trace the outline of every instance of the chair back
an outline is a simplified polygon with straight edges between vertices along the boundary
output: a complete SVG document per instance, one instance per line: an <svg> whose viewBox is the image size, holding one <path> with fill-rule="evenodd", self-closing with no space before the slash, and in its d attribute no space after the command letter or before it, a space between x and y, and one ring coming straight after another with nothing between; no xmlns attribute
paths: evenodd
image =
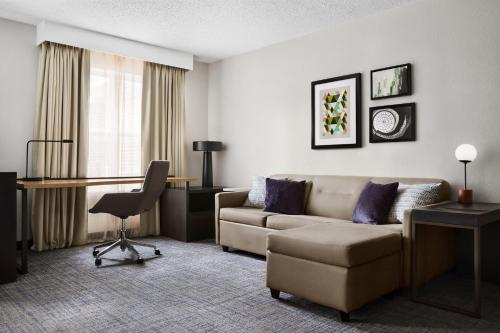
<svg viewBox="0 0 500 333"><path fill-rule="evenodd" d="M144 211L150 210L154 205L164 190L168 176L170 162L162 160L152 160L149 165L142 188L143 196L141 207L141 210Z"/></svg>

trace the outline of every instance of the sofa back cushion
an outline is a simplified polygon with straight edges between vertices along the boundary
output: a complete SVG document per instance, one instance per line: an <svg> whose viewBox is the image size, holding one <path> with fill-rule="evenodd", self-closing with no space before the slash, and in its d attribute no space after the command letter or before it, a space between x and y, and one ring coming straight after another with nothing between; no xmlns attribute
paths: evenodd
<svg viewBox="0 0 500 333"><path fill-rule="evenodd" d="M274 176L285 177L294 181L304 180L311 183L310 189L306 188L306 201L305 214L308 215L322 216L346 220L351 220L355 205L363 189L369 181L380 184L385 184L394 182L398 182L407 184L442 183L440 195L435 202L449 200L449 184L445 181L441 179L429 178L411 178L397 177L393 178L385 177L353 176L319 175L283 174L274 175Z"/></svg>

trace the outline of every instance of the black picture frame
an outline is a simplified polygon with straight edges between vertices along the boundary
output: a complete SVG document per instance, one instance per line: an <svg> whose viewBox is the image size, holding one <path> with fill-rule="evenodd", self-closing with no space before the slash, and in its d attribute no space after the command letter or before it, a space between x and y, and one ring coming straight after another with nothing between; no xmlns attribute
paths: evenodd
<svg viewBox="0 0 500 333"><path fill-rule="evenodd" d="M407 96L412 94L412 66L409 62L405 64L398 65L371 70L370 75L370 84L371 100L376 100L389 98L393 98L403 96ZM391 95L375 96L374 91L374 73L396 69L397 68L406 68L404 79L404 87L403 91L397 94Z"/></svg>
<svg viewBox="0 0 500 333"><path fill-rule="evenodd" d="M416 103L401 103L403 104L386 105L382 106L370 107L369 110L369 142L372 143L403 142L407 142L416 141ZM390 109L398 113L399 118L403 114L410 117L409 118L410 123L407 128L401 136L393 139L384 138L380 135L386 135L384 134L377 134L373 124L374 113L379 110L383 110L384 109ZM395 126L394 132L402 129L405 120L403 120L403 124L400 123ZM387 136L391 136L389 133Z"/></svg>
<svg viewBox="0 0 500 333"><path fill-rule="evenodd" d="M362 114L361 109L362 105L361 100L361 73L352 74L336 77L314 81L311 82L311 149L331 149L354 148L360 148L362 145L362 119L361 121ZM355 123L356 134L355 137L355 143L349 144L337 144L321 145L315 142L317 124L315 120L316 110L316 102L315 97L316 87L322 84L345 80L349 80L350 79L354 79L355 92L356 100L354 113L356 118Z"/></svg>

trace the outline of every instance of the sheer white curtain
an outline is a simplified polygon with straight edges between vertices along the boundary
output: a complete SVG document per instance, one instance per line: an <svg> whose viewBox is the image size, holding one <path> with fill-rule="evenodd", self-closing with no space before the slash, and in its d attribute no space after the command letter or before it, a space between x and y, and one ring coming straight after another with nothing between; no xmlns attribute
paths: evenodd
<svg viewBox="0 0 500 333"><path fill-rule="evenodd" d="M97 52L92 52L90 62L90 92L89 115L89 156L87 173L88 177L141 176L141 104L143 69L143 61ZM108 214L88 214L88 241L102 241L117 237L120 224L118 219ZM120 185L118 186L101 186L89 187L87 194L88 206L92 207L99 198L105 193L121 191L128 191L140 185ZM129 235L134 236L139 234L140 221L139 216L128 218L127 223Z"/></svg>

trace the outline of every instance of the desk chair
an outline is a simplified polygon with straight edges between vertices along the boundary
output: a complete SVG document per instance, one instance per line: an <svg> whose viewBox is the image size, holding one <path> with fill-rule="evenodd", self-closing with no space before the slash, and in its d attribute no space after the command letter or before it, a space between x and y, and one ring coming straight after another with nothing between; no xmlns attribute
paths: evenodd
<svg viewBox="0 0 500 333"><path fill-rule="evenodd" d="M126 238L125 220L130 216L138 215L151 209L162 193L165 187L169 169L169 161L151 161L146 174L142 188L133 190L131 192L113 193L104 194L102 198L88 211L91 213L107 213L115 216L121 219L120 239L95 246L92 254L96 257L95 264L97 266L101 265L101 257L108 252L119 246L122 251L129 250L135 254L137 263L143 263L143 258L133 245L153 248L155 255L161 255L160 251L156 246L131 240ZM96 249L106 247L104 250L100 251Z"/></svg>

